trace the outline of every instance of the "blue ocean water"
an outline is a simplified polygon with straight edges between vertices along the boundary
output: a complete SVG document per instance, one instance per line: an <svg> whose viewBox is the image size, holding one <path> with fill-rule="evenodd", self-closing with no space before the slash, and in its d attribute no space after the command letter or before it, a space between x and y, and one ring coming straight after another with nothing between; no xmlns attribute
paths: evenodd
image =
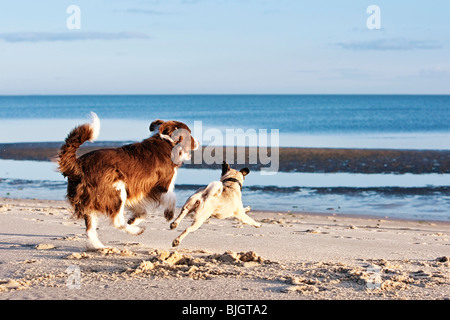
<svg viewBox="0 0 450 320"><path fill-rule="evenodd" d="M121 95L115 96L87 95L85 96L0 96L0 119L83 119L91 111L95 111L101 119L125 119L136 120L173 119L184 121L191 124L195 121L202 121L207 127L255 128L280 129L283 133L324 134L409 133L450 132L450 95L444 95Z"/></svg>
<svg viewBox="0 0 450 320"><path fill-rule="evenodd" d="M406 174L402 175L386 174L353 174L339 173L335 174L305 173L279 173L269 179L252 171L246 178L242 193L243 202L254 210L261 210L287 212L308 212L334 214L361 215L389 218L417 220L450 221L450 196L448 191L439 191L439 187L448 186L448 175L430 174L420 175ZM0 160L0 197L23 198L33 198L45 200L65 200L67 185L65 179L56 170L56 164L48 162ZM220 175L219 170L189 169L181 168L178 173L175 190L177 198L177 206L181 207L187 199L201 186L207 185L211 181L218 180ZM422 192L416 192L419 187Z"/></svg>

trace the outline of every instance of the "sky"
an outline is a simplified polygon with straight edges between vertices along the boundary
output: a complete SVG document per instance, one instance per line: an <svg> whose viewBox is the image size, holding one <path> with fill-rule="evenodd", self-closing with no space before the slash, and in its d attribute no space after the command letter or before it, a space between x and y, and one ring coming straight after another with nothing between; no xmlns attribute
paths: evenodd
<svg viewBox="0 0 450 320"><path fill-rule="evenodd" d="M16 0L0 2L0 95L61 94L450 94L450 0L421 1L343 0L338 1L282 0ZM79 7L79 18L66 10L72 5ZM379 16L372 16L376 12L366 10L373 4L380 9ZM376 29L367 27L367 21L378 24Z"/></svg>

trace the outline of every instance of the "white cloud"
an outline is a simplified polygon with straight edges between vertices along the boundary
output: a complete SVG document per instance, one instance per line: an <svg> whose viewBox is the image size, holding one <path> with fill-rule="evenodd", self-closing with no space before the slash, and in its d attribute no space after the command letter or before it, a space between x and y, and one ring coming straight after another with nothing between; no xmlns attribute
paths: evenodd
<svg viewBox="0 0 450 320"><path fill-rule="evenodd" d="M446 78L450 77L450 70L445 68L439 67L432 67L434 68L422 69L418 72L420 76L426 78Z"/></svg>
<svg viewBox="0 0 450 320"><path fill-rule="evenodd" d="M96 32L81 32L72 31L68 32L55 33L43 32L24 32L4 33L0 33L0 39L10 43L25 42L44 42L67 41L96 40L110 40L133 39L146 39L150 38L148 35L136 32L120 32L116 33Z"/></svg>
<svg viewBox="0 0 450 320"><path fill-rule="evenodd" d="M360 41L340 42L335 44L346 50L361 51L375 50L378 51L387 51L391 50L396 51L405 51L421 49L441 49L442 45L438 41L428 40L413 40L401 38L392 38L388 39L382 39L370 41Z"/></svg>
<svg viewBox="0 0 450 320"><path fill-rule="evenodd" d="M124 10L127 13L139 14L154 15L168 15L172 14L172 13L160 11L144 9L136 8L132 8Z"/></svg>

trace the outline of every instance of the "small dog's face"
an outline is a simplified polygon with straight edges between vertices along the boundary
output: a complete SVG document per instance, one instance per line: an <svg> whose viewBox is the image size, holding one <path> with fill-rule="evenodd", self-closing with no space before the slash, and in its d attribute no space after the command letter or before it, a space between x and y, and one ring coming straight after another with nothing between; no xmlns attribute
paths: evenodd
<svg viewBox="0 0 450 320"><path fill-rule="evenodd" d="M228 164L224 161L222 165L222 170L221 181L226 180L224 179L234 178L240 181L241 185L245 179L245 176L249 174L250 170L248 168L244 168L239 171L236 170L231 168L229 164Z"/></svg>
<svg viewBox="0 0 450 320"><path fill-rule="evenodd" d="M191 136L191 131L189 127L185 124L181 122L177 121L170 121L156 120L151 123L150 127L150 131L159 133L161 137L167 139L175 144L174 148L172 151L172 159L174 163L181 164L183 161L191 159L190 151L198 149L199 143L195 138Z"/></svg>

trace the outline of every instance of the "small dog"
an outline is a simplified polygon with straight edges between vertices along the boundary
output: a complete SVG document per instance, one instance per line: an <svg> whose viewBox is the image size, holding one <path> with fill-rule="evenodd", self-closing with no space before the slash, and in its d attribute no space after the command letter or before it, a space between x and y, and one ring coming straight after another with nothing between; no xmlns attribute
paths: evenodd
<svg viewBox="0 0 450 320"><path fill-rule="evenodd" d="M164 214L168 222L173 218L176 202L174 188L177 171L183 161L190 159L190 151L198 148L198 142L190 135L191 131L187 125L182 122L157 120L151 123L150 130L154 134L141 142L123 146L118 148L101 149L87 153L80 157L76 155L77 149L86 141L93 141L97 138L100 128L100 121L95 113L91 113L92 117L92 123L78 126L70 132L59 152L58 164L60 172L68 178L67 197L74 210L74 217L85 220L88 245L90 249L105 248L98 238L96 229L99 215L106 215L111 219L114 227L133 235L141 235L145 229L137 226L144 218L149 204L155 204L164 208ZM134 215L127 222L124 216L124 208L129 208Z"/></svg>
<svg viewBox="0 0 450 320"><path fill-rule="evenodd" d="M255 221L245 213L250 211L250 207L244 208L242 202L242 194L241 194L244 178L250 171L247 167L238 171L233 169L225 162L222 163L222 172L220 181L211 182L207 187L197 190L186 202L182 208L180 214L177 218L170 226L171 229L175 229L183 218L189 213L193 213L194 219L192 225L185 230L182 234L173 241L172 246L174 247L178 246L187 234L196 230L211 216L216 218L223 219L233 216L242 222L260 228L261 224Z"/></svg>

